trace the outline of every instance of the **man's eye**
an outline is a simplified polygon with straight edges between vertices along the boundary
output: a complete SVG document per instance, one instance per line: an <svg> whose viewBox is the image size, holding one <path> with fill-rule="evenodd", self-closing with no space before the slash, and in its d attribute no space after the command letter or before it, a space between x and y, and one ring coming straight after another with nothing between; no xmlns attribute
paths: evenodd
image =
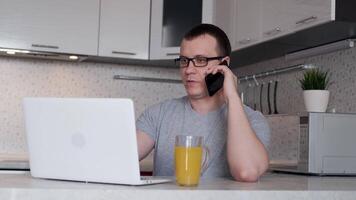
<svg viewBox="0 0 356 200"><path fill-rule="evenodd" d="M206 59L202 57L197 57L196 60L197 63L205 63L206 61Z"/></svg>
<svg viewBox="0 0 356 200"><path fill-rule="evenodd" d="M182 63L187 63L188 61L189 60L185 58L181 58L180 61Z"/></svg>

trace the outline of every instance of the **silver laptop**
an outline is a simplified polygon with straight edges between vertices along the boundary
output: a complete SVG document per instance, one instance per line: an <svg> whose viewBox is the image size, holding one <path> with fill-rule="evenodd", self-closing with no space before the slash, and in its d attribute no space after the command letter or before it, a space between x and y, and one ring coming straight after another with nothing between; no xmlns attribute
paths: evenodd
<svg viewBox="0 0 356 200"><path fill-rule="evenodd" d="M31 176L40 178L107 183L131 185L140 185L162 183L171 181L171 179L153 177L141 179L140 174L136 135L134 108L132 100L128 99L72 98L24 98L24 108L26 132L28 146Z"/></svg>

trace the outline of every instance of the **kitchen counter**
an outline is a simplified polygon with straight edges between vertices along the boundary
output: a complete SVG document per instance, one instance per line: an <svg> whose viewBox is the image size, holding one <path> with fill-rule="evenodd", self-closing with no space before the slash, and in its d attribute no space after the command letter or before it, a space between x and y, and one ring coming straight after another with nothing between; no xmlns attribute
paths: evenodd
<svg viewBox="0 0 356 200"><path fill-rule="evenodd" d="M21 170L29 170L28 154L6 154L0 153L0 170L11 169L16 170L14 169Z"/></svg>
<svg viewBox="0 0 356 200"><path fill-rule="evenodd" d="M108 184L87 183L79 182L47 180L31 178L28 172L16 174L11 174L2 172L0 175L0 200L32 200L43 199L60 200L69 199L74 200L91 199L95 200L126 199L134 200L135 199L155 200L164 199L182 199L186 200L213 199L269 199L273 200L286 199L311 199L315 200L320 199L355 199L356 195L356 177L322 177L280 174L265 174L257 183L243 183L225 179L218 179L202 180L198 187L179 187L172 183L144 186L127 186Z"/></svg>

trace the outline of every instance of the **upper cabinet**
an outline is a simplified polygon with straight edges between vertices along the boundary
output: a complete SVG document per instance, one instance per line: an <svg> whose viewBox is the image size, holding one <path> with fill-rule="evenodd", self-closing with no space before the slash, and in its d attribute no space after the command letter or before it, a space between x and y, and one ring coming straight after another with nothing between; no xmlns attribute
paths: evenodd
<svg viewBox="0 0 356 200"><path fill-rule="evenodd" d="M32 50L39 51L47 51L63 53L71 53L89 55L97 55L97 47L99 11L99 0L77 0L73 1L53 0L33 0L29 1L17 0L1 0L0 13L1 13L0 22L0 47L5 48L11 48Z"/></svg>
<svg viewBox="0 0 356 200"><path fill-rule="evenodd" d="M289 12L288 19L291 30L296 31L300 30L323 23L333 20L335 20L335 4L334 6L335 1L331 0L286 0L288 5L287 7Z"/></svg>
<svg viewBox="0 0 356 200"><path fill-rule="evenodd" d="M210 23L214 24L221 28L226 33L228 37L232 44L234 37L234 29L236 22L235 11L234 13L235 7L235 0L227 0L221 1L215 0L214 4L213 5L213 13L208 16L211 17L205 20L209 23Z"/></svg>
<svg viewBox="0 0 356 200"><path fill-rule="evenodd" d="M235 0L228 0L224 3L213 0L183 0L179 1L161 0L142 1L138 0L77 0L73 1L51 0L34 0L30 1L14 0L0 0L0 48L21 49L39 51L78 54L97 56L148 60L176 58L179 54L179 48L181 40L184 34L193 27L201 23L214 23L221 26L232 36L231 26L234 16L227 14L226 9L233 11L233 7L229 4Z"/></svg>
<svg viewBox="0 0 356 200"><path fill-rule="evenodd" d="M289 13L288 4L288 0L263 0L260 2L262 2L260 10L261 14L261 28L262 40L267 41L265 40L270 40L280 36L285 35L291 32L292 30L288 27L290 26L288 21Z"/></svg>
<svg viewBox="0 0 356 200"><path fill-rule="evenodd" d="M355 5L354 1L339 0L337 5L336 0L225 0L221 1L215 0L182 0L178 1L166 0L76 0L72 1L54 0L33 0L29 1L17 0L0 0L0 48L18 49L106 57L151 60L163 60L176 58L179 54L179 46L184 34L193 27L201 23L213 23L225 31L230 39L232 48L237 56L240 50L244 56L256 55L256 51L252 54L245 51L249 47L268 41L272 42L316 25L325 24L338 18L336 14L348 13L345 19L354 18L352 9ZM294 37L295 41L277 42L275 46L279 47L288 43L292 43L296 46L300 44L301 39ZM343 35L335 38L342 39ZM356 31L347 31L351 34ZM344 30L354 30L349 28Z"/></svg>
<svg viewBox="0 0 356 200"><path fill-rule="evenodd" d="M98 55L100 56L124 58L147 59L149 58L150 14L150 1L134 0L101 0L100 25L99 50Z"/></svg>
<svg viewBox="0 0 356 200"><path fill-rule="evenodd" d="M166 0L152 0L151 11L151 24L150 47L150 59L169 59L176 58L179 54L179 48L181 40L186 32L195 26L203 22L212 23L211 19L212 19L213 4L214 0L182 0L178 1Z"/></svg>
<svg viewBox="0 0 356 200"><path fill-rule="evenodd" d="M335 0L235 0L235 13L233 45L233 49L237 50L259 43L281 37L309 27L321 24L335 19L335 12L333 12L335 5Z"/></svg>
<svg viewBox="0 0 356 200"><path fill-rule="evenodd" d="M261 18L262 28L262 40L265 41L286 35L304 29L327 22L334 20L335 16L333 11L334 7L333 4L334 0L263 0L261 12L262 14Z"/></svg>
<svg viewBox="0 0 356 200"><path fill-rule="evenodd" d="M100 17L99 56L156 60L176 58L179 54L179 48L181 40L186 31L203 22L209 23L213 23L213 12L215 0L182 0L178 1L164 0L141 1L139 0L101 0Z"/></svg>
<svg viewBox="0 0 356 200"><path fill-rule="evenodd" d="M261 0L236 0L236 4L232 7L235 9L234 15L235 23L233 23L234 27L234 33L235 37L231 40L233 49L240 49L245 47L250 46L260 41L261 41L261 8L262 4Z"/></svg>
<svg viewBox="0 0 356 200"><path fill-rule="evenodd" d="M228 37L232 40L234 36L233 24L235 23L234 14L234 10L235 0L226 0L222 1L214 0L182 0L178 1L164 0L152 0L151 13L150 59L169 59L176 58L179 54L179 49L180 43L185 33L195 26L202 23L208 23L217 25L227 33Z"/></svg>

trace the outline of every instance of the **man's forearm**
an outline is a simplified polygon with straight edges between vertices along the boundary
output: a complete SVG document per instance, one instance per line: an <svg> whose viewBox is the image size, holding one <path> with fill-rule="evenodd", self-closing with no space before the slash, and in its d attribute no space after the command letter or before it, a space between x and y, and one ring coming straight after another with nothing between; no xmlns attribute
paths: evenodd
<svg viewBox="0 0 356 200"><path fill-rule="evenodd" d="M139 156L139 160L141 160L145 158L152 150L154 146L154 140L148 136L148 134L141 131L137 130L137 135L136 133L137 138L138 152Z"/></svg>
<svg viewBox="0 0 356 200"><path fill-rule="evenodd" d="M260 175L264 173L268 166L268 156L266 150L263 145L257 137L250 124L246 115L244 111L243 105L237 94L236 97L229 100L228 105L228 123L227 146L227 158L231 173L236 180L243 181L256 181Z"/></svg>

